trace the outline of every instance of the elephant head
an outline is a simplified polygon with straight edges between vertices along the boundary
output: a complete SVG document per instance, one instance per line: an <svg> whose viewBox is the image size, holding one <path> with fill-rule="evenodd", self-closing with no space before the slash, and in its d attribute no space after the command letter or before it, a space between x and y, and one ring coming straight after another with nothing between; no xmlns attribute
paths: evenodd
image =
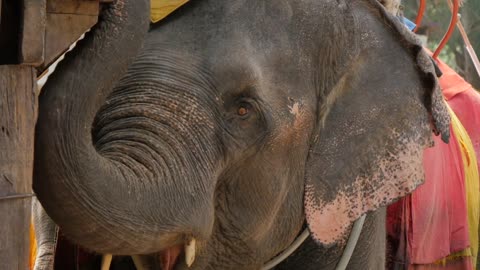
<svg viewBox="0 0 480 270"><path fill-rule="evenodd" d="M192 1L160 24L148 27L149 0L118 0L103 10L98 23L56 69L41 93L35 145L34 190L49 215L72 241L97 252L119 254L157 254L166 269L171 269L183 246L196 238L196 260L191 269L256 269L291 244L306 221L315 240L326 245L343 241L353 220L410 192L422 182L422 150L431 144L431 130L448 140L449 119L440 95L431 62L413 37L374 0L297 1L215 0ZM187 264L178 261L175 269L185 269Z"/></svg>

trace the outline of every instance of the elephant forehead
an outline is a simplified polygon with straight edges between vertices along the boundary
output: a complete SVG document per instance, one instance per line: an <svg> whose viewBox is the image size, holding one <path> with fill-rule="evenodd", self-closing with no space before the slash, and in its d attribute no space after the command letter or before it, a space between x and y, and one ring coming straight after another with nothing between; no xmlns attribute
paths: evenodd
<svg viewBox="0 0 480 270"><path fill-rule="evenodd" d="M285 0L273 1L254 1L250 0L238 1L220 1L206 0L187 4L190 8L183 9L180 13L166 24L153 29L154 38L150 38L156 45L160 44L169 46L182 54L187 53L202 57L205 66L221 70L230 65L236 66L240 61L254 61L265 65L269 63L278 70L294 67L305 66L307 61L311 61L312 56L305 52L314 50L319 37L318 33L319 21L318 17L321 6L317 4L307 3L312 1L289 1ZM308 6L317 12L305 12Z"/></svg>

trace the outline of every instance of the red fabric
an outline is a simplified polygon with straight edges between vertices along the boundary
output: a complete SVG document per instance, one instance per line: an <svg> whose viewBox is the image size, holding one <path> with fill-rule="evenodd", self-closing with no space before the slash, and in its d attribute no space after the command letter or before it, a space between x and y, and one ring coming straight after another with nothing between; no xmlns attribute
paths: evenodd
<svg viewBox="0 0 480 270"><path fill-rule="evenodd" d="M390 269L408 269L414 264L430 264L449 255L454 252L466 249L469 245L469 240L463 167L460 149L453 132L449 144L443 143L439 137L434 137L435 146L425 150L424 155L425 183L414 191L411 195L405 197L396 203L389 206L387 214L387 230L390 242L394 247L394 266ZM471 268L459 268L464 270Z"/></svg>
<svg viewBox="0 0 480 270"><path fill-rule="evenodd" d="M424 165L426 182L411 194L411 229L408 233L410 262L414 264L428 264L447 256L454 252L463 250L469 247L469 236L467 219L466 200L464 181L463 163L459 146L456 140L455 134L451 133L451 140L449 144L443 143L439 137L434 137L435 147L429 148L424 151Z"/></svg>
<svg viewBox="0 0 480 270"><path fill-rule="evenodd" d="M445 266L431 265L436 261L449 255L454 252L462 250L469 246L463 167L460 150L453 132L449 145L443 143L439 138L435 136L435 147L425 150L424 155L425 183L409 196L388 207L387 218L387 229L389 242L393 247L394 264L388 269L437 269L452 270L460 269L465 270L474 268L468 258L453 262ZM438 65L443 74L439 81L444 97L466 129L473 143L477 157L480 157L480 94L476 91L455 72L442 62L438 60ZM480 170L480 158L478 166Z"/></svg>
<svg viewBox="0 0 480 270"><path fill-rule="evenodd" d="M448 101L448 102L452 109L455 113L466 130L472 142L477 158L477 164L480 172L480 93L476 91L472 88L457 94Z"/></svg>
<svg viewBox="0 0 480 270"><path fill-rule="evenodd" d="M448 103L466 130L471 140L477 160L477 167L480 172L480 93L476 90L460 76L444 63L440 61L437 61L439 68L443 71L444 75L440 77L439 82L443 89L444 96L448 101Z"/></svg>
<svg viewBox="0 0 480 270"><path fill-rule="evenodd" d="M452 109L466 130L473 144L477 158L477 162L479 166L479 172L480 170L480 93L476 91L473 87L452 69L438 59L437 64L443 74L439 79L443 94Z"/></svg>

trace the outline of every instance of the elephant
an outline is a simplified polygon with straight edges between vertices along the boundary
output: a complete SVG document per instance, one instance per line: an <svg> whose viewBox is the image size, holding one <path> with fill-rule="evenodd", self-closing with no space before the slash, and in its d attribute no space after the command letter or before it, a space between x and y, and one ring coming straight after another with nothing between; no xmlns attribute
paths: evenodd
<svg viewBox="0 0 480 270"><path fill-rule="evenodd" d="M32 200L32 216L35 234L36 245L35 264L34 270L53 270L54 264L54 259L57 242L58 232L59 228L50 218L45 211L37 199L34 197Z"/></svg>
<svg viewBox="0 0 480 270"><path fill-rule="evenodd" d="M192 0L157 25L149 25L149 0L117 0L103 8L97 24L62 61L46 83L39 98L38 120L36 124L33 189L46 212L72 242L96 253L133 256L146 269L180 270L223 269L258 269L288 247L306 227L310 237L289 257L274 269L335 269L348 239L352 222L367 212L366 221L347 269L383 269L385 264L385 206L415 189L423 180L422 157L423 149L432 145L432 133L447 142L449 137L449 116L440 94L433 65L417 40L375 0L264 0Z"/></svg>

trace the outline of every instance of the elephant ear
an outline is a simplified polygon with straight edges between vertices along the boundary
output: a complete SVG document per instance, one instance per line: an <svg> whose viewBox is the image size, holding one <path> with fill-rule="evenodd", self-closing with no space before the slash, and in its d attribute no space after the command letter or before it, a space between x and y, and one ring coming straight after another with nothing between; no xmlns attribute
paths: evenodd
<svg viewBox="0 0 480 270"><path fill-rule="evenodd" d="M351 6L356 35L350 48L354 48L349 66L341 73L333 88L321 98L317 126L307 161L304 203L306 218L312 236L319 244L328 245L345 240L352 222L365 213L386 205L414 190L423 180L424 176L422 163L423 150L433 145L432 134L441 135L444 141L448 143L450 119L437 82L434 68L429 58L415 37L395 18L390 16L376 1L351 1Z"/></svg>

